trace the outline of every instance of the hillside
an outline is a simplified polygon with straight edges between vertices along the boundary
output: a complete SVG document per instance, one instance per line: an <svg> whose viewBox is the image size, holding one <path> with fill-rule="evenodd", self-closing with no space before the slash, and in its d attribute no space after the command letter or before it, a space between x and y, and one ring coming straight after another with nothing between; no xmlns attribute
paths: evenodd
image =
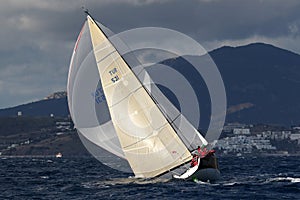
<svg viewBox="0 0 300 200"><path fill-rule="evenodd" d="M209 53L212 58L218 67L224 82L226 91L228 108L226 119L227 122L253 123L279 124L288 126L298 124L300 124L299 110L300 110L300 75L300 55L267 44L257 43L239 47L223 47L215 50ZM190 82L197 94L199 102L202 102L200 106L202 126L206 126L209 120L210 114L210 100L207 88L201 77L195 75L188 62L182 58L165 60L163 63L173 67L186 77ZM188 59L195 59L201 62L201 57L191 57Z"/></svg>
<svg viewBox="0 0 300 200"><path fill-rule="evenodd" d="M223 78L226 90L228 106L226 120L228 122L237 122L249 124L279 124L287 126L300 123L299 111L300 107L300 55L270 45L258 43L239 47L222 47L209 53L217 65ZM55 155L58 151L68 156L89 155L83 146L72 125L70 125L71 130L61 130L57 124L61 121L72 123L68 117L69 113L67 102L66 92L57 92L39 101L0 110L0 151L2 155ZM210 100L208 92L202 77L196 73L187 61L180 57L175 59L166 60L162 63L172 67L182 74L190 83L195 91L200 103L201 117L200 128L204 131L208 125L210 116ZM179 108L178 102L173 93L166 88L159 86L168 98ZM201 57L190 57L193 59L201 59ZM17 113L22 113L22 116L17 117Z"/></svg>
<svg viewBox="0 0 300 200"><path fill-rule="evenodd" d="M300 108L300 55L271 45L260 43L255 43L244 46L236 47L224 47L214 50L209 53L217 65L224 81L227 95L227 99L228 109L226 121L229 122L254 123L263 123L280 124L288 126L300 124L299 112ZM24 116L48 116L52 114L55 116L67 117L69 113L67 105L66 93L60 93L54 94L43 100L10 108L0 110L0 116L16 116L20 110ZM196 92L201 103L201 126L207 126L210 116L210 102L209 95L201 76L196 76L193 70L189 67L189 63L179 56L179 58L167 60L163 62L177 70L188 79ZM161 87L163 91L176 105L177 101L172 93L165 88ZM194 56L193 59L200 59Z"/></svg>
<svg viewBox="0 0 300 200"><path fill-rule="evenodd" d="M65 156L88 156L87 150L83 146L69 118L40 117L30 117L21 116L17 117L0 117L0 155L7 156L7 155L18 156L28 155L35 156L42 156L46 155L53 156L59 152L60 152Z"/></svg>
<svg viewBox="0 0 300 200"><path fill-rule="evenodd" d="M229 47L225 47L212 51L210 54L218 66L223 78L226 89L228 101L228 106L232 106L244 103L251 103L253 106L231 114L227 116L227 121L238 121L246 123L272 123L288 125L299 124L300 120L299 114L300 108L300 55L266 44L259 43L235 48Z"/></svg>
<svg viewBox="0 0 300 200"><path fill-rule="evenodd" d="M17 116L18 112L21 112L23 116L49 116L52 114L55 116L62 117L66 117L70 114L69 113L67 102L66 92L57 92L55 93L50 95L42 100L21 105L14 107L2 109L0 109L0 117L3 116Z"/></svg>

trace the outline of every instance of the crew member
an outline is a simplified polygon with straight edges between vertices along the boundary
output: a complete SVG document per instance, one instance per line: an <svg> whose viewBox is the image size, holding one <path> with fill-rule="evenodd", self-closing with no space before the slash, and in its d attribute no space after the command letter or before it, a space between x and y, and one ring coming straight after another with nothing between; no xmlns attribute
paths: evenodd
<svg viewBox="0 0 300 200"><path fill-rule="evenodd" d="M198 164L198 156L195 154L193 154L193 157L191 161L191 167L197 166Z"/></svg>

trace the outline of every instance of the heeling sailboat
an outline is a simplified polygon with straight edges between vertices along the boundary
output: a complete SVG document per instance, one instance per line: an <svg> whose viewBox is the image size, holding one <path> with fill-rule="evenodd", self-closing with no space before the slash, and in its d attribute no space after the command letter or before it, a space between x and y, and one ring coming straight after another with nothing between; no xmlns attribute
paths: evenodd
<svg viewBox="0 0 300 200"><path fill-rule="evenodd" d="M126 159L136 177L147 178L156 177L179 167L191 161L192 157L191 151L195 148L182 134L183 130L191 132L197 137L194 141L198 141L198 145L207 145L206 141L197 130L188 126L184 126L182 130L175 122L177 118L182 117L180 113L171 121L166 115L164 111L153 96L133 72L130 67L107 37L100 26L94 20L87 12L87 21L84 26L84 30L91 42L92 54L96 62L101 88L105 97L105 101L111 120L108 124L106 130L110 129L117 136L122 152L114 152L111 144L117 143L105 143L93 140L89 133L103 130L103 125L92 129L82 128L81 124L78 127L76 121L80 124L79 120L73 119L75 124L78 128L78 132L82 133L86 137L97 145L116 155ZM72 118L76 118L74 112L75 108L72 103L74 86L70 80L76 70L72 69L75 55L82 32L81 32L75 46L73 56L71 60L68 85L69 105ZM199 166L199 161L196 170L188 170L183 176L179 176L176 178L189 178L196 172Z"/></svg>

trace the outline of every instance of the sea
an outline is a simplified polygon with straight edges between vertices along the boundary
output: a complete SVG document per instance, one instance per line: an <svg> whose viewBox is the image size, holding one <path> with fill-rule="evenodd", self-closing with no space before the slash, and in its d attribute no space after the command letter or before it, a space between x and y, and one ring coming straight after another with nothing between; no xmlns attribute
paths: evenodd
<svg viewBox="0 0 300 200"><path fill-rule="evenodd" d="M158 179L150 180L137 180L131 177L131 174L117 171L105 166L97 160L91 157L64 157L60 158L34 157L0 157L0 199L92 199L198 199L296 199L300 199L300 157L294 156L258 156L236 157L222 156L218 158L222 178L220 181L213 183L172 180L162 180Z"/></svg>

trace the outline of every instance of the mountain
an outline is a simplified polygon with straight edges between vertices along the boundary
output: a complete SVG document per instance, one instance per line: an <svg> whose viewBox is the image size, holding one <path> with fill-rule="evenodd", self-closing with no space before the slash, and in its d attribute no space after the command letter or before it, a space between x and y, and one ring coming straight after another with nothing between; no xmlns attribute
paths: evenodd
<svg viewBox="0 0 300 200"><path fill-rule="evenodd" d="M248 123L272 123L288 125L300 124L300 117L299 113L300 109L300 55L294 53L286 50L275 47L271 45L259 43L238 47L223 47L209 53L217 65L223 78L227 94L228 106L234 106L245 103L252 104L249 107L237 112L227 115L227 121L236 121Z"/></svg>
<svg viewBox="0 0 300 200"><path fill-rule="evenodd" d="M226 90L228 107L226 121L229 122L252 123L267 123L287 125L300 124L300 117L299 113L300 109L300 55L268 44L258 43L237 47L224 47L208 52L218 67L223 79ZM56 116L66 116L69 114L67 104L66 93L56 93L40 101L5 109L0 109L0 116L9 116L16 115L20 110L23 115L34 116L48 116L53 113ZM193 75L195 74L189 63L181 57L164 61L163 63L171 66L187 77L197 93L198 97L201 101L201 121L202 125L207 126L210 115L210 102L207 88L203 87L204 83L201 77ZM166 88L161 87L162 90L175 104L178 103L170 91ZM208 97L203 101L203 96Z"/></svg>
<svg viewBox="0 0 300 200"><path fill-rule="evenodd" d="M50 96L45 97L46 101L48 99L58 99L65 98L67 96L67 92L63 91L59 91L61 92L56 92L52 94L48 95Z"/></svg>
<svg viewBox="0 0 300 200"><path fill-rule="evenodd" d="M237 47L224 47L208 52L216 64L222 76L226 91L228 108L226 119L227 122L253 123L262 123L286 125L287 126L300 124L300 117L299 113L300 109L300 55L268 44L258 43ZM201 112L201 121L200 127L207 127L210 115L210 100L207 88L203 87L204 83L189 66L190 64L182 58L177 58L164 61L163 64L167 64L177 70L187 78L197 93L199 102L201 102L200 108ZM195 59L200 63L202 58L187 57L190 59Z"/></svg>
<svg viewBox="0 0 300 200"><path fill-rule="evenodd" d="M52 115L62 117L67 117L69 114L69 109L68 111L66 92L56 92L46 97L42 100L14 107L2 109L0 109L0 117L9 116L16 116L20 111L23 116L48 116Z"/></svg>

